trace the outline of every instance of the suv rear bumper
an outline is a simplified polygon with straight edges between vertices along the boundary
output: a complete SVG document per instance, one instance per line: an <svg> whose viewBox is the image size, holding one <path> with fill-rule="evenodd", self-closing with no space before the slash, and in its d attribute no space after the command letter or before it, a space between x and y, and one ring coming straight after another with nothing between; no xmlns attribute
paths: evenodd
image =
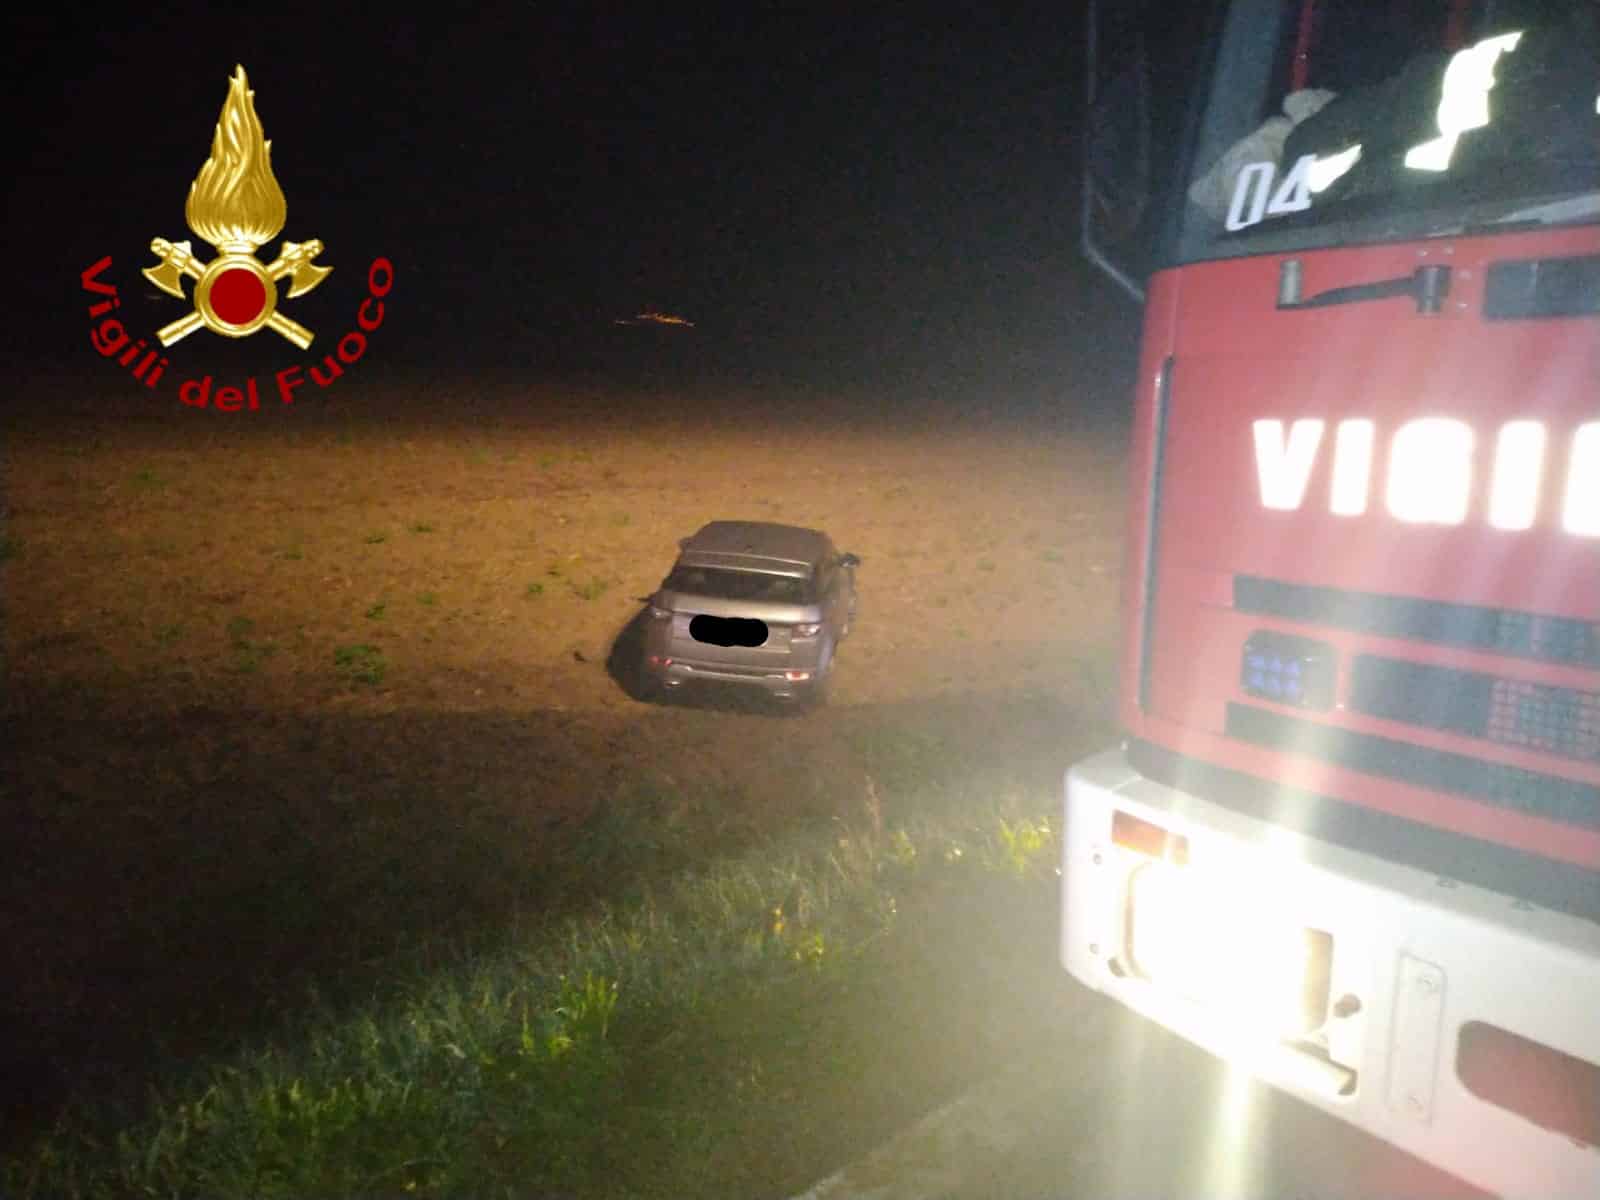
<svg viewBox="0 0 1600 1200"><path fill-rule="evenodd" d="M820 682L818 674L808 667L781 668L771 666L747 667L711 662L698 662L673 657L667 665L647 658L643 668L658 685L669 689L697 683L726 684L760 690L778 699L790 700L799 699L813 692ZM789 678L800 673L804 678Z"/></svg>

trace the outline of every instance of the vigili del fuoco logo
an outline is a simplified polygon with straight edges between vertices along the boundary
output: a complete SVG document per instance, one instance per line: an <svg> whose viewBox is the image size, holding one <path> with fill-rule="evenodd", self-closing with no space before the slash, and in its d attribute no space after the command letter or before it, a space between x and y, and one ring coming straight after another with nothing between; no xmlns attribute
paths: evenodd
<svg viewBox="0 0 1600 1200"><path fill-rule="evenodd" d="M270 151L242 65L231 78L208 157L190 187L184 215L189 229L217 252L208 262L195 254L190 240L174 242L156 236L149 248L159 261L141 273L161 291L191 305L191 310L153 333L164 349L203 329L222 336L242 339L269 328L302 351L309 350L317 335L280 309L279 280L289 279L286 300L292 300L318 287L335 268L316 261L325 249L321 240L283 241L275 259L264 264L255 252L281 232L287 220L286 198L271 170ZM285 406L308 381L327 389L365 354L369 334L380 328L395 272L391 261L379 256L367 269L367 293L357 309L356 324L318 364L289 366L275 373L270 383ZM122 304L115 285L102 279L113 267L109 254L81 273L82 288L101 299L90 305L91 342L101 355L120 364L147 388L158 391L170 358L149 345L148 337L134 337L114 313ZM186 406L224 411L259 410L262 389L253 375L240 386L213 386L213 375L186 378L178 385L178 397ZM183 279L193 280L192 294L185 295Z"/></svg>

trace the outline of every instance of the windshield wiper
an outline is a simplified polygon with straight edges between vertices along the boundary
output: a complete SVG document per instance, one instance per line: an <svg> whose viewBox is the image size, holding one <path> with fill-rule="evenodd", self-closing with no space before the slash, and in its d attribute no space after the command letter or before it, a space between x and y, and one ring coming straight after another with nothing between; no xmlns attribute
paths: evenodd
<svg viewBox="0 0 1600 1200"><path fill-rule="evenodd" d="M1449 290L1451 270L1448 266L1430 265L1418 267L1411 275L1327 289L1303 300L1300 296L1302 263L1292 258L1281 263L1276 307L1280 310L1316 308L1386 299L1401 296L1414 297L1418 314L1433 315L1438 313Z"/></svg>

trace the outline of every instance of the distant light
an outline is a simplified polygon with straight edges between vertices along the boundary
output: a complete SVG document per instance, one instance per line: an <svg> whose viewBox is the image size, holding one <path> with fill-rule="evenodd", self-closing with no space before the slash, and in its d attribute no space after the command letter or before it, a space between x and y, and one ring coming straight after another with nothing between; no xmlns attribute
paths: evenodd
<svg viewBox="0 0 1600 1200"><path fill-rule="evenodd" d="M690 328L694 327L694 322L680 316L660 312L652 310L640 313L630 319L616 319L613 323L619 325L628 326L644 324L653 324L685 327Z"/></svg>

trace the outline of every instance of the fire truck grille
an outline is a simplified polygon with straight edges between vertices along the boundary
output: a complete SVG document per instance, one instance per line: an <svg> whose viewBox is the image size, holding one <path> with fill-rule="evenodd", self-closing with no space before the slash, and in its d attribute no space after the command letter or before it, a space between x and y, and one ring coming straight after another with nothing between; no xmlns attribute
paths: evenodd
<svg viewBox="0 0 1600 1200"><path fill-rule="evenodd" d="M1253 576L1234 577L1234 606L1236 610L1353 632L1446 645L1541 661L1600 669L1600 624L1555 616L1324 587L1292 584Z"/></svg>
<svg viewBox="0 0 1600 1200"><path fill-rule="evenodd" d="M1583 827L1600 829L1600 787L1473 757L1330 726L1249 705L1229 703L1224 727L1228 736L1257 745L1325 761L1344 768L1425 788L1457 793L1507 809Z"/></svg>
<svg viewBox="0 0 1600 1200"><path fill-rule="evenodd" d="M1501 678L1488 674L1451 669L1368 655L1357 655L1352 664L1350 708L1366 715L1474 737L1501 744L1591 762L1600 762L1600 693Z"/></svg>

